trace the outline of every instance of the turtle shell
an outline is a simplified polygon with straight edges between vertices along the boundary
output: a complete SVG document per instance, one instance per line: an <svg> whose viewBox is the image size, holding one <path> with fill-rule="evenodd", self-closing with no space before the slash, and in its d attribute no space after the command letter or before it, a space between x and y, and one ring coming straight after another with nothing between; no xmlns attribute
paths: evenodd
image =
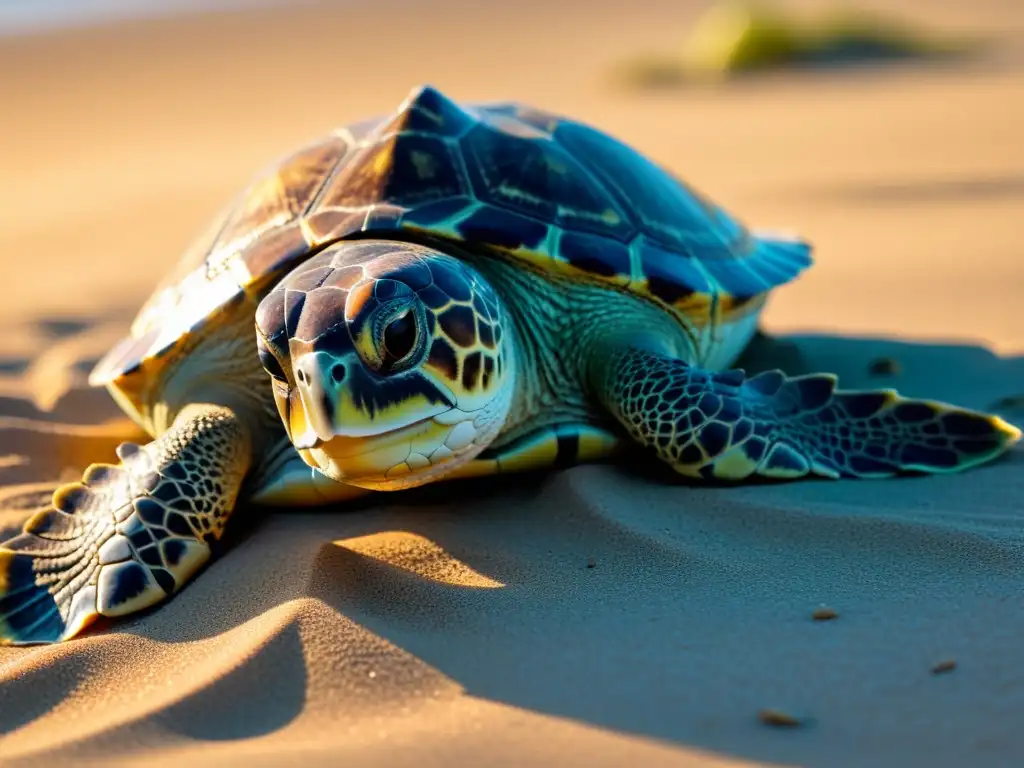
<svg viewBox="0 0 1024 768"><path fill-rule="evenodd" d="M248 298L257 301L288 271L328 243L355 236L446 238L479 251L505 255L535 270L608 283L656 300L703 326L714 307L738 307L796 276L810 261L809 248L801 241L756 236L708 199L625 144L585 124L516 103L459 105L431 87L416 87L394 114L353 124L295 152L258 176L192 247L140 311L128 336L96 366L89 380L95 384L112 382L156 361L234 303Z"/></svg>

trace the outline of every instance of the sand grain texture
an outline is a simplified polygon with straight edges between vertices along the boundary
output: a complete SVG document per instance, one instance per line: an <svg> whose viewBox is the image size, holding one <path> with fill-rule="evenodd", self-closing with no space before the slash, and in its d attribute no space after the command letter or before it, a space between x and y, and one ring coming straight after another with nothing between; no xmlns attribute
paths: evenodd
<svg viewBox="0 0 1024 768"><path fill-rule="evenodd" d="M727 489L685 487L631 468L582 467L548 476L433 488L347 510L262 515L240 510L230 551L163 608L56 647L0 650L0 761L6 764L286 765L607 765L1010 766L1024 756L1024 663L1024 455L1019 449L1002 462L962 475L877 482L813 482ZM570 3L523 2L517 10L452 1L421 5L391 2L150 22L5 42L0 49L0 168L0 324L0 530L13 531L61 479L75 478L90 461L109 461L128 427L107 394L85 389L84 377L187 242L255 170L296 143L352 119L392 108L415 82L429 81L460 98L519 98L590 120L667 162L754 225L799 228L817 244L817 267L772 302L765 325L780 338L751 350L750 368L780 363L790 371L835 370L847 387L885 386L983 409L1001 401L1005 418L1024 423L1024 333L1019 215L1024 198L1022 71L1010 65L773 78L719 90L634 95L612 89L601 74L621 54L670 41L697 4L594 2L583 15ZM1005 29L1019 51L1024 14L1010 2L928 4L932 22ZM757 719L763 709L798 717L800 727L774 728ZM833 622L812 620L822 603L839 614ZM937 676L932 669L950 658L957 668Z"/></svg>

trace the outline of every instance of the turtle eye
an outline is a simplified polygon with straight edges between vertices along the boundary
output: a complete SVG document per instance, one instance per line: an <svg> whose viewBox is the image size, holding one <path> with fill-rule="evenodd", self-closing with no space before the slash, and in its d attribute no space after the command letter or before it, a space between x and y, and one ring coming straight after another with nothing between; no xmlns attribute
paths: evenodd
<svg viewBox="0 0 1024 768"><path fill-rule="evenodd" d="M398 364L404 361L417 346L418 330L415 313L410 308L406 309L391 319L384 329L382 336L381 361L385 370L392 370Z"/></svg>
<svg viewBox="0 0 1024 768"><path fill-rule="evenodd" d="M287 382L287 378L281 366L276 357L262 344L258 344L258 352L260 360L264 368L272 378L281 382Z"/></svg>

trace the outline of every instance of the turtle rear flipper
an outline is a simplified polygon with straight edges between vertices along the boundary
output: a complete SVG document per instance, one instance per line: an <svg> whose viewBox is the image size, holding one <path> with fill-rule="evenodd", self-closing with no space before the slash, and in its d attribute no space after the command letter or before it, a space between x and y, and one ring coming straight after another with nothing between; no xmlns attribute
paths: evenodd
<svg viewBox="0 0 1024 768"><path fill-rule="evenodd" d="M51 506L28 519L21 534L0 545L0 645L55 642L72 637L99 615L118 616L133 613L162 601L182 587L210 557L210 543L221 536L249 463L248 439L236 416L226 409L203 406L187 409L168 432L146 446L124 443L117 449L120 465L93 464L85 471L82 481L57 488Z"/></svg>
<svg viewBox="0 0 1024 768"><path fill-rule="evenodd" d="M1021 431L997 417L932 401L903 398L891 390L859 391L836 390L836 377L828 373L789 377L776 370L749 377L740 369L715 374L689 365L681 360L638 349L614 351L598 372L596 386L605 405L639 442L653 448L660 457L684 476L738 480L754 475L782 479L809 476L878 478L905 472L946 473L966 469L997 457L1021 437Z"/></svg>

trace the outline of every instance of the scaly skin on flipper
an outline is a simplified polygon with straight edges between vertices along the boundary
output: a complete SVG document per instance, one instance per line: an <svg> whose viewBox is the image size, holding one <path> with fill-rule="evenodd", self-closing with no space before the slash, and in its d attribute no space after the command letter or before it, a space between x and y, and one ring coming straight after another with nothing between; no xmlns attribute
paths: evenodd
<svg viewBox="0 0 1024 768"><path fill-rule="evenodd" d="M963 470L995 458L1021 437L1021 432L1000 418L936 402L904 398L891 391L836 391L836 377L827 373L788 378L776 370L748 378L741 369L712 374L678 359L634 348L616 350L598 370L597 389L606 407L624 425L636 441L655 450L660 458L682 474L693 477L738 480L754 475L787 480L812 474L830 477L882 478L906 471L938 473Z"/></svg>
<svg viewBox="0 0 1024 768"><path fill-rule="evenodd" d="M230 410L209 406L194 406L183 411L169 431L145 447L126 442L118 449L121 465L93 465L85 471L82 482L63 486L54 493L53 507L37 513L25 524L23 533L0 546L0 644L26 644L58 641L74 636L97 616L121 616L155 605L182 587L210 557L210 541L220 538L250 461L248 434Z"/></svg>

